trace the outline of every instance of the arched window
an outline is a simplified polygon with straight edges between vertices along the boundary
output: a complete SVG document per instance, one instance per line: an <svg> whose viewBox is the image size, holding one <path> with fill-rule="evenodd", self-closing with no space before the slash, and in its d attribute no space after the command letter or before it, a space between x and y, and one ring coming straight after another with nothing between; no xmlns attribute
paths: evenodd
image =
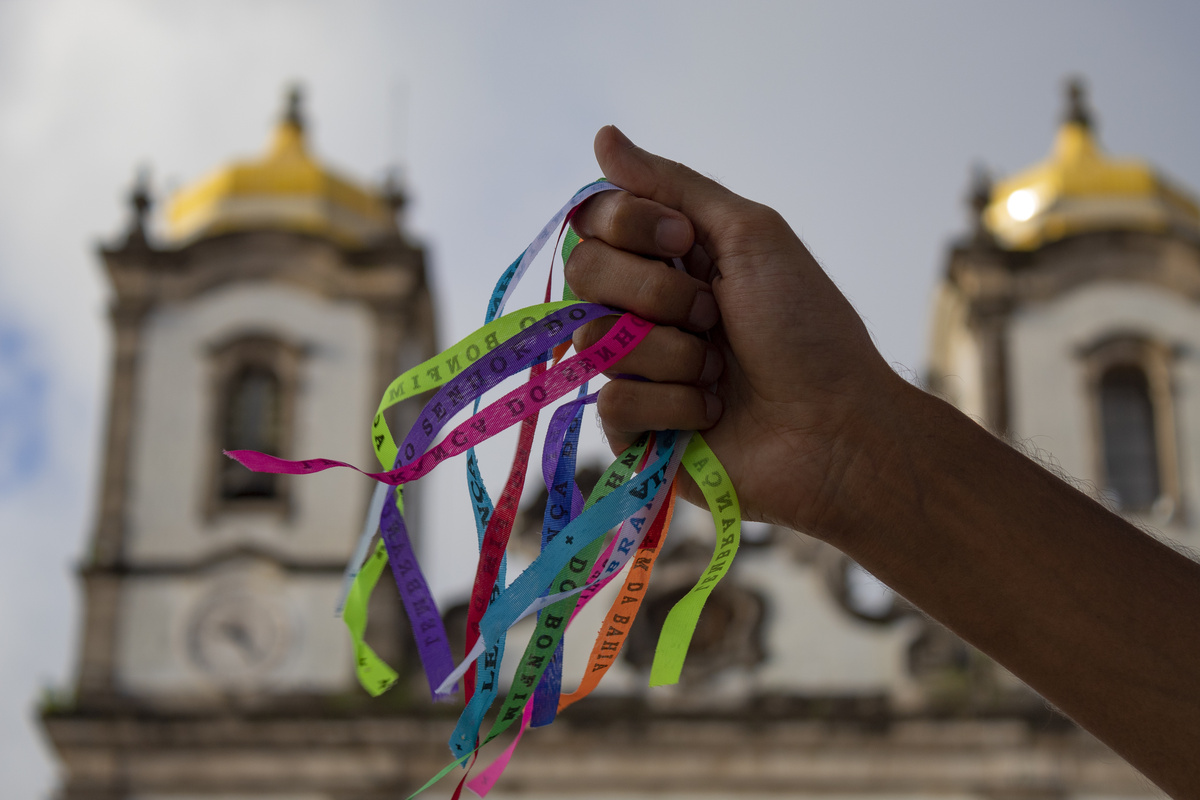
<svg viewBox="0 0 1200 800"><path fill-rule="evenodd" d="M252 472L223 455L221 451L249 449L284 457L289 456L295 390L300 364L300 349L269 336L244 334L212 349L213 385L212 457L215 466L209 499L210 513L254 510L287 511L287 481L284 475Z"/></svg>
<svg viewBox="0 0 1200 800"><path fill-rule="evenodd" d="M1174 401L1171 378L1175 351L1166 343L1130 332L1112 335L1082 350L1092 400L1093 420L1095 480L1102 496L1121 512L1144 516L1155 525L1166 522L1179 512L1182 503L1174 415Z"/></svg>
<svg viewBox="0 0 1200 800"><path fill-rule="evenodd" d="M911 607L889 587L881 582L851 558L830 547L821 550L819 560L820 570L827 586L842 609L858 620L876 624L889 624L911 612Z"/></svg>
<svg viewBox="0 0 1200 800"><path fill-rule="evenodd" d="M1160 479L1155 410L1146 374L1139 366L1124 364L1111 367L1104 372L1099 383L1099 399L1104 470L1104 490L1120 510L1141 511L1150 509L1162 494Z"/></svg>
<svg viewBox="0 0 1200 800"><path fill-rule="evenodd" d="M265 365L251 364L241 368L227 384L224 400L224 424L221 433L221 450L238 450L247 449L270 453L280 453L282 443L281 416L281 381L274 371ZM250 498L271 499L278 495L278 478L277 474L252 472L231 460L224 465L220 485L220 495L223 500Z"/></svg>
<svg viewBox="0 0 1200 800"><path fill-rule="evenodd" d="M763 638L763 627L766 616L766 601L757 591L739 585L728 576L709 596L696 624L681 675L683 683L701 682L732 668L749 668L761 663L766 656ZM648 670L652 664L660 634L670 611L691 589L691 580L663 591L652 588L641 611L632 624L622 658L639 669ZM670 568L663 577L671 581Z"/></svg>

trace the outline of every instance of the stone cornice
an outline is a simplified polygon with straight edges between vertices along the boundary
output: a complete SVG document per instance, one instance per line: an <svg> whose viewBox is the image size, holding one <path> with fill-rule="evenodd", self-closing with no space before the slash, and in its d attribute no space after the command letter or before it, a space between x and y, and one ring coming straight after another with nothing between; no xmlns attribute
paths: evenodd
<svg viewBox="0 0 1200 800"><path fill-rule="evenodd" d="M566 713L551 736L534 736L516 756L498 790L506 793L563 792L603 782L611 792L694 792L730 796L756 792L852 791L902 793L959 793L974 796L1061 796L1078 792L1150 797L1143 779L1094 740L1068 724L1038 727L1020 719L976 721L894 720L883 726L865 726L852 720L796 719L775 722L698 718L631 719ZM128 792L288 790L372 797L413 790L449 760L444 744L453 720L418 716L410 711L392 716L257 718L243 716L158 718L46 715L45 724L74 776L72 789L82 792L90 785L111 785L115 769Z"/></svg>
<svg viewBox="0 0 1200 800"><path fill-rule="evenodd" d="M116 307L144 307L156 304L185 301L217 287L235 282L271 280L298 285L331 298L360 300L379 307L400 304L426 285L424 252L397 237L368 249L349 251L317 237L275 232L237 233L206 239L178 249L156 249L148 247L101 248L100 252L114 289Z"/></svg>
<svg viewBox="0 0 1200 800"><path fill-rule="evenodd" d="M992 247L959 246L952 250L945 279L967 299L973 310L986 315L997 313L1004 314L1014 306L1048 302L1080 286L1104 280L1123 281L1157 286L1200 303L1200 245L1189 239L1146 233L1112 231L1077 235L1053 243L1033 252L1008 251Z"/></svg>

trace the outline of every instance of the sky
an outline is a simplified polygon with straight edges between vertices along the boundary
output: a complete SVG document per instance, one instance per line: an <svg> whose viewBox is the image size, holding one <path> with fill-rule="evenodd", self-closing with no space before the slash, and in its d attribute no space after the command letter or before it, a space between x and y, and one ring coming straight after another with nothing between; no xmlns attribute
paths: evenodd
<svg viewBox="0 0 1200 800"><path fill-rule="evenodd" d="M313 150L344 173L375 183L397 165L409 192L406 228L427 246L443 344L479 326L491 283L575 188L598 176L590 143L597 128L615 122L640 145L697 169L783 213L862 314L885 356L907 374L924 368L929 309L948 243L967 229L964 197L972 164L1006 175L1045 156L1062 111L1064 79L1081 74L1088 83L1101 141L1112 153L1145 157L1185 187L1200 190L1200 105L1194 100L1200 68L1200 5L1163 2L654 2L609 0L602 4L531 2L135 2L131 0L0 0L0 587L0 770L10 797L49 797L56 773L33 716L39 696L71 687L79 620L75 569L82 563L94 516L110 344L105 313L109 293L95 250L121 233L129 218L125 197L137 169L148 168L159 197L231 159L261 153L290 82L305 86ZM452 597L468 579L461 549L429 547L439 594ZM432 492L446 525L470 530L469 512L454 488L436 482Z"/></svg>

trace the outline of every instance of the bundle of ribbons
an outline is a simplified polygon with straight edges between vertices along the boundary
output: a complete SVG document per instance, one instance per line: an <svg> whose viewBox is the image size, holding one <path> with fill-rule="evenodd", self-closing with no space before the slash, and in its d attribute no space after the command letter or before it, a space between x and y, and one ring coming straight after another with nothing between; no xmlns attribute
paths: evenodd
<svg viewBox="0 0 1200 800"><path fill-rule="evenodd" d="M664 544L674 509L676 476L681 466L692 476L706 498L716 529L713 557L697 583L669 612L658 641L650 673L650 686L676 683L704 602L727 571L740 541L740 508L728 475L698 432L669 431L646 434L613 461L586 500L575 482L576 458L582 416L597 394L588 392L588 381L609 370L643 340L654 325L628 313L578 300L567 287L562 302L550 302L551 282L547 283L545 303L505 314L505 306L526 271L557 229L563 240L563 262L579 239L567 225L578 206L591 195L619 188L601 179L579 190L501 276L488 305L484 326L445 351L397 377L386 390L372 423L372 445L384 471L364 473L378 482L357 547L348 566L338 607L352 638L358 679L376 697L392 687L399 675L364 642L369 596L390 564L434 700L453 697L462 682L466 703L449 743L454 759L417 794L459 766L469 766L453 795L457 799L464 784L483 797L499 778L526 728L550 725L558 712L591 693L617 657L646 594L654 564ZM463 452L479 543L479 558L469 605L463 662L455 666L442 619L412 547L404 519L401 487ZM505 555L527 471L540 413L574 391L576 395L554 408L544 439L542 471L548 493L538 557L510 583ZM618 590L598 632L581 682L574 692L562 693L563 636L580 609L610 583L619 580ZM475 455L474 446L519 423L517 451L500 502L492 504ZM480 736L485 716L495 703L508 628L536 613L536 626L516 666L512 684L487 734ZM226 453L253 471L304 474L353 465L325 458L291 461L252 451ZM437 390L398 446L383 413L405 399ZM565 358L574 331L590 321L614 314L621 315L609 332L588 349ZM517 723L519 728L508 749L468 784L469 768L480 748ZM480 409L484 393L527 369L529 380ZM435 438L472 402L472 414L434 444Z"/></svg>

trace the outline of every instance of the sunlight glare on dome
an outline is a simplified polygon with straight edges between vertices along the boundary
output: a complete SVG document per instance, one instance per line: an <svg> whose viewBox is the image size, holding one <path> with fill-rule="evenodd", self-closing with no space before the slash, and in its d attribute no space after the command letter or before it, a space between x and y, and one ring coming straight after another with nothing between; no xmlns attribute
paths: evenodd
<svg viewBox="0 0 1200 800"><path fill-rule="evenodd" d="M1027 189L1020 189L1012 193L1007 200L1006 207L1009 214L1015 221L1027 221L1036 213L1038 206L1038 197L1034 191Z"/></svg>

